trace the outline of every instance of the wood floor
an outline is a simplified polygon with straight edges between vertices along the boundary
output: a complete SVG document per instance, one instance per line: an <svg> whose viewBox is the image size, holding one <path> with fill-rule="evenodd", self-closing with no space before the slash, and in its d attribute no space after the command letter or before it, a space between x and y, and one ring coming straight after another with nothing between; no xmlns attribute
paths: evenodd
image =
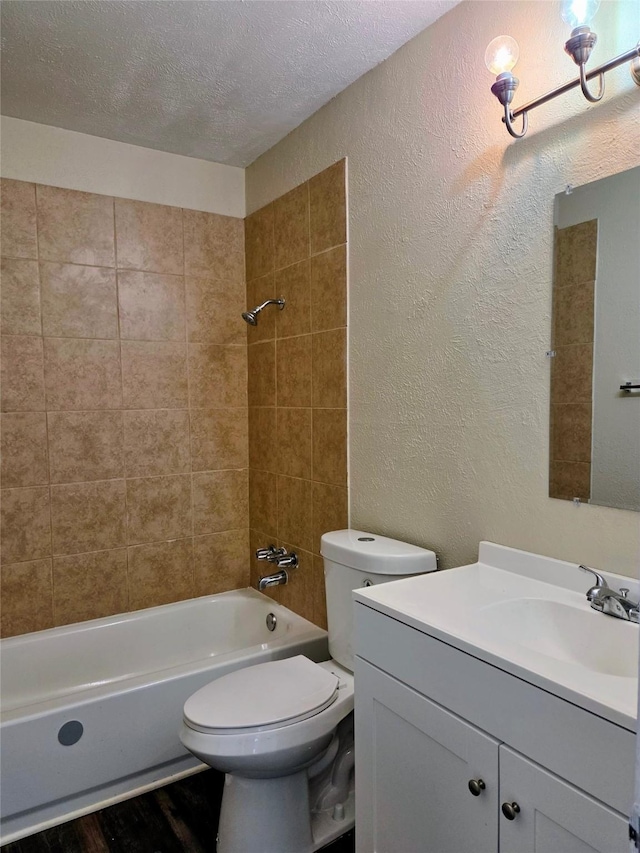
<svg viewBox="0 0 640 853"><path fill-rule="evenodd" d="M224 776L211 769L178 782L5 846L1 853L215 853L215 843ZM352 853L355 849L354 833L352 831L324 849L322 853Z"/></svg>

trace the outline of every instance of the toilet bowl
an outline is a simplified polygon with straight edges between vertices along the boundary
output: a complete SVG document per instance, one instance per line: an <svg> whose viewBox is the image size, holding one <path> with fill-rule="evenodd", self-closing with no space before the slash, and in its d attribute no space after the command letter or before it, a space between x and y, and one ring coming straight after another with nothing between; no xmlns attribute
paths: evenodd
<svg viewBox="0 0 640 853"><path fill-rule="evenodd" d="M200 760L226 774L217 845L218 853L313 853L354 826L353 764L353 716L354 696L351 591L356 588L436 569L435 555L430 551L360 531L342 530L322 536L331 660L316 664L303 656L247 667L217 679L192 695L185 704L180 740Z"/></svg>

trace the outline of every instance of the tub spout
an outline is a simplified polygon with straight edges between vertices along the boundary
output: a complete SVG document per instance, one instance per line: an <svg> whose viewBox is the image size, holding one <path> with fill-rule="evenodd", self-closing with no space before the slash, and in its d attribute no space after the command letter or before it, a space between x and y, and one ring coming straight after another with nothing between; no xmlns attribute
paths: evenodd
<svg viewBox="0 0 640 853"><path fill-rule="evenodd" d="M288 583L288 576L286 570L282 570L273 574L261 577L258 583L258 589L262 591L267 588Z"/></svg>

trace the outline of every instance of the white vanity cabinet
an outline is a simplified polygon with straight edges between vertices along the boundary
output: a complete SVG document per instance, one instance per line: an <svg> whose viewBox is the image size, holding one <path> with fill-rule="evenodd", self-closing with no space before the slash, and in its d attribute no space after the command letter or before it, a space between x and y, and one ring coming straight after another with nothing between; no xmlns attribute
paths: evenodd
<svg viewBox="0 0 640 853"><path fill-rule="evenodd" d="M356 637L356 841L358 853L595 853L628 853L626 813L632 796L635 741L633 733L469 654L357 601L355 605ZM502 813L503 804L512 820Z"/></svg>

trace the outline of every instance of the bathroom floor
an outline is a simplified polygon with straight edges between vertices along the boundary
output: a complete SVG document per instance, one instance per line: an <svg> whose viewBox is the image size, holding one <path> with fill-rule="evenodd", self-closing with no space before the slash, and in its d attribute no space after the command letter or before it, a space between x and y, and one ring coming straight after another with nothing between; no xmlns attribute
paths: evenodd
<svg viewBox="0 0 640 853"><path fill-rule="evenodd" d="M5 846L2 853L186 853L215 853L215 842L224 775L210 770L140 796ZM355 846L354 832L350 832L324 849L322 853L353 853Z"/></svg>

